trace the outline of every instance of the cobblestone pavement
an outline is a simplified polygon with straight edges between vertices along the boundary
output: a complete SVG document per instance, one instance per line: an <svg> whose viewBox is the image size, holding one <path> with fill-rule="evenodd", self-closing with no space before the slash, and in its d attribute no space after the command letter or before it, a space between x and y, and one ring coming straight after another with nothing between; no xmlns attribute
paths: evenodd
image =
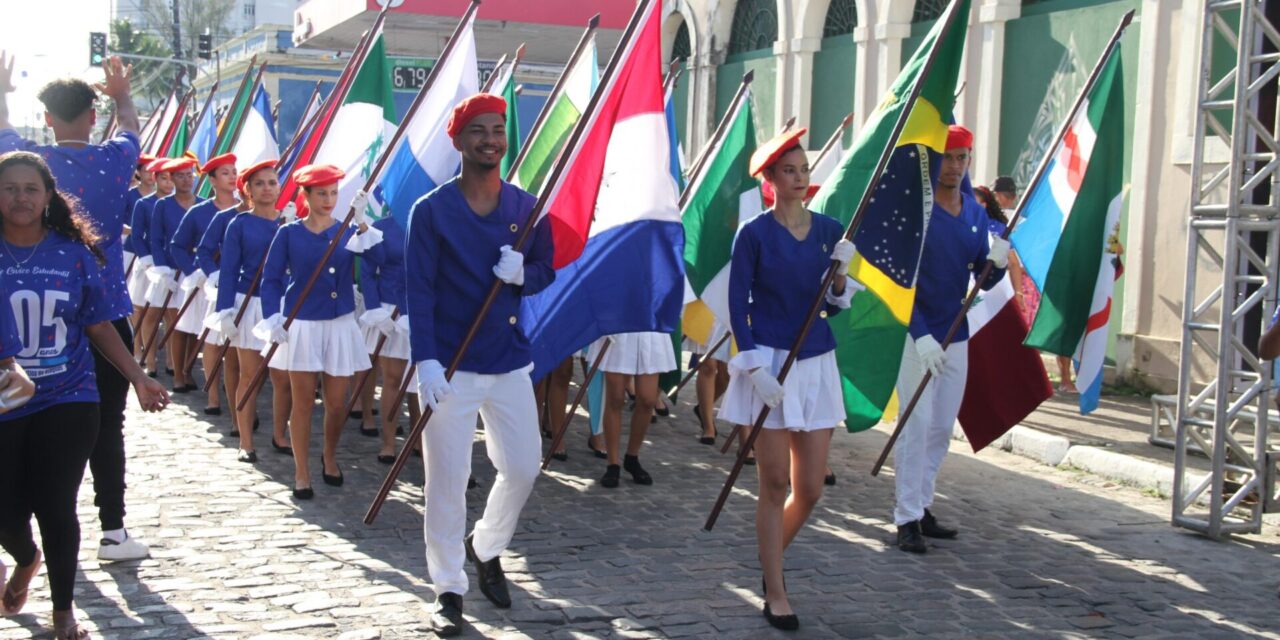
<svg viewBox="0 0 1280 640"><path fill-rule="evenodd" d="M803 627L797 635L774 632L762 620L753 526L754 473L748 468L713 533L700 529L731 460L696 442L697 426L686 403L653 427L642 458L655 478L654 486L598 487L604 464L585 451L583 420L572 427L568 462L558 462L539 480L504 563L513 586L514 608L497 611L474 589L465 602L470 636L579 638L634 637L936 637L1063 638L1090 637L1280 637L1280 535L1270 526L1261 534L1219 543L1169 527L1168 502L1082 474L1050 468L1002 452L967 453L956 446L943 467L935 511L944 522L962 527L958 540L933 542L927 556L906 555L891 546L892 468L877 479L866 474L886 437L884 430L836 436L831 460L838 479L788 553L787 579ZM258 435L260 464L238 464L227 416L210 420L198 412L204 398L182 397L162 415L131 413L128 426L130 531L153 547L151 560L110 565L96 561L98 530L88 479L80 500L84 537L76 605L101 638L430 638L425 613L435 598L427 584L421 532L421 464L413 462L374 527L359 521L386 468L375 461L376 443L348 423L339 458L348 482L337 489L316 482L316 500L297 504L291 498L292 461L269 450L267 424ZM44 578L39 577L24 614L0 621L0 640L48 636L50 602ZM472 460L483 487L491 486L493 472L480 445ZM470 491L472 521L479 515L485 488ZM263 393L262 416L270 416Z"/></svg>

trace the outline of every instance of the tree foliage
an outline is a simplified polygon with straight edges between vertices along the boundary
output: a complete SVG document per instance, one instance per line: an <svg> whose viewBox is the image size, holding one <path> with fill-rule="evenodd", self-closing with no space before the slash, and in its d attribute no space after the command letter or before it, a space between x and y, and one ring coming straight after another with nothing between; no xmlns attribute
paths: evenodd
<svg viewBox="0 0 1280 640"><path fill-rule="evenodd" d="M165 98L172 86L172 65L156 61L125 58L125 62L133 65L133 79L134 96L140 107L153 108L157 102ZM151 33L140 30L127 19L113 20L110 26L110 51L117 53L131 54L160 57L170 57L171 50L167 43Z"/></svg>
<svg viewBox="0 0 1280 640"><path fill-rule="evenodd" d="M219 43L240 34L230 32L227 27L231 14L235 7L235 0L138 0L138 5L153 31L162 35L168 49L173 41L173 2L178 2L179 14L181 55L185 59L194 59L199 35L207 31L211 34L215 48ZM194 67L188 70L194 74Z"/></svg>

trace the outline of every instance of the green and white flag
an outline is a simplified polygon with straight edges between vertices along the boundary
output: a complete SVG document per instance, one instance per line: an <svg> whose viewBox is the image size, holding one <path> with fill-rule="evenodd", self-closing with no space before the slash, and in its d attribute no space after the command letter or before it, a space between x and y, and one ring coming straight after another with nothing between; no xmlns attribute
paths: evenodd
<svg viewBox="0 0 1280 640"><path fill-rule="evenodd" d="M599 82L599 70L595 37L593 35L573 68L568 71L561 92L548 98L546 117L525 142L528 149L511 179L512 183L531 193L537 194L561 149L586 108Z"/></svg>
<svg viewBox="0 0 1280 640"><path fill-rule="evenodd" d="M507 150L501 164L502 175L507 175L519 154L521 133L518 118L518 96L516 92L516 80L514 72L509 73L500 89L500 94L507 102L506 117ZM508 65L507 69L513 69L514 65Z"/></svg>
<svg viewBox="0 0 1280 640"><path fill-rule="evenodd" d="M757 145L751 95L749 89L738 102L735 111L725 115L725 134L714 148L708 150L703 168L688 187L681 213L685 234L684 259L687 282L698 299L686 304L683 322L684 333L695 341L709 347L715 320L728 327L728 289L731 253L738 226L763 211L759 182L750 175L749 160Z"/></svg>
<svg viewBox="0 0 1280 640"><path fill-rule="evenodd" d="M396 115L392 94L391 74L387 60L383 34L379 33L370 48L331 124L312 163L335 165L347 174L339 184L339 196L334 216L345 216L355 194L367 181L378 159L397 128Z"/></svg>

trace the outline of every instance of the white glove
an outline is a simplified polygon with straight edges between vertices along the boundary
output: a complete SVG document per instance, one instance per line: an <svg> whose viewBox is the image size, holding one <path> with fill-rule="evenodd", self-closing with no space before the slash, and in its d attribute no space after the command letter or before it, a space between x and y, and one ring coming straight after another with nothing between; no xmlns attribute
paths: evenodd
<svg viewBox="0 0 1280 640"><path fill-rule="evenodd" d="M358 190L355 195L352 202L352 207L354 210L354 216L350 225L357 228L361 225L370 225L371 221L367 215L368 194L363 190Z"/></svg>
<svg viewBox="0 0 1280 640"><path fill-rule="evenodd" d="M215 313L206 319L205 326L211 330L219 332L221 336L225 340L230 340L235 338L239 333L239 329L235 322L235 309L228 308Z"/></svg>
<svg viewBox="0 0 1280 640"><path fill-rule="evenodd" d="M163 291L176 292L179 288L172 268L164 266L153 266L147 270L147 277L151 282L156 291Z"/></svg>
<svg viewBox="0 0 1280 640"><path fill-rule="evenodd" d="M835 246L831 254L831 259L840 263L839 273L843 274L847 273L848 269L856 250L853 242L847 239L841 239Z"/></svg>
<svg viewBox="0 0 1280 640"><path fill-rule="evenodd" d="M407 313L402 313L395 321L394 323L396 330L404 336L410 336L410 330L409 317Z"/></svg>
<svg viewBox="0 0 1280 640"><path fill-rule="evenodd" d="M215 271L207 277L203 285L203 290L205 295L208 300L216 300L217 296L217 290L219 283L220 271Z"/></svg>
<svg viewBox="0 0 1280 640"><path fill-rule="evenodd" d="M932 374L936 378L941 376L947 359L946 353L938 342L928 333L915 340L916 351L921 362Z"/></svg>
<svg viewBox="0 0 1280 640"><path fill-rule="evenodd" d="M505 245L500 248L501 255L499 261L493 268L494 274L505 283L520 286L524 284L524 255L512 249L511 245Z"/></svg>
<svg viewBox="0 0 1280 640"><path fill-rule="evenodd" d="M391 311L395 308L390 305L383 305L382 307L370 310L361 315L359 319L361 326L368 328L373 328L385 335L390 336L395 330L396 326L396 322L392 317Z"/></svg>
<svg viewBox="0 0 1280 640"><path fill-rule="evenodd" d="M281 212L285 224L291 223L297 220L297 208L295 203L291 201L287 203Z"/></svg>
<svg viewBox="0 0 1280 640"><path fill-rule="evenodd" d="M775 408L782 402L785 395L783 387L773 375L764 366L751 370L750 379L757 393L768 407Z"/></svg>
<svg viewBox="0 0 1280 640"><path fill-rule="evenodd" d="M424 399L434 412L442 402L454 392L453 388L445 376L445 370L438 360L428 360L417 364L417 374L420 398Z"/></svg>
<svg viewBox="0 0 1280 640"><path fill-rule="evenodd" d="M843 309L847 309L851 307L851 301L854 294L861 291L865 291L866 287L851 276L847 275L843 275L836 278L844 277L845 285L844 292L840 295L836 295L834 291L835 283L826 292L825 299L828 303Z"/></svg>
<svg viewBox="0 0 1280 640"><path fill-rule="evenodd" d="M1010 242L1003 238L994 238L991 242L990 248L988 252L988 258L997 269L1005 269L1008 265L1008 259L1010 248Z"/></svg>
<svg viewBox="0 0 1280 640"><path fill-rule="evenodd" d="M287 344L288 334L284 328L284 319L281 313L277 312L270 317L262 320L253 329L253 333L258 339L277 344Z"/></svg>
<svg viewBox="0 0 1280 640"><path fill-rule="evenodd" d="M180 288L186 292L190 292L202 287L208 278L201 269L197 268L194 272L182 278L180 284Z"/></svg>

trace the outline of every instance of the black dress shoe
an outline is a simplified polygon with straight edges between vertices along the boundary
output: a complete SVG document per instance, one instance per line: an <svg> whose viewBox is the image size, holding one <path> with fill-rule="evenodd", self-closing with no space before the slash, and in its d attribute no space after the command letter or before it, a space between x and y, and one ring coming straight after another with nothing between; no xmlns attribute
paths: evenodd
<svg viewBox="0 0 1280 640"><path fill-rule="evenodd" d="M897 545L900 550L912 553L922 554L927 552L927 548L921 532L920 521L913 521L903 525L899 525L897 529Z"/></svg>
<svg viewBox="0 0 1280 640"><path fill-rule="evenodd" d="M763 615L771 626L777 629L787 631L793 631L799 629L799 622L798 618L795 614L779 615L774 615L771 611L768 603L766 601L763 611Z"/></svg>
<svg viewBox="0 0 1280 640"><path fill-rule="evenodd" d="M376 427L372 429L365 429L362 425L359 429L360 435L367 437L377 437L380 435L380 431Z"/></svg>
<svg viewBox="0 0 1280 640"><path fill-rule="evenodd" d="M640 464L637 456L627 455L624 458L623 469L632 475L633 480L636 484L648 486L653 484L653 480L651 476Z"/></svg>
<svg viewBox="0 0 1280 640"><path fill-rule="evenodd" d="M824 485L829 486L835 486L837 481L834 472L830 472L824 476Z"/></svg>
<svg viewBox="0 0 1280 640"><path fill-rule="evenodd" d="M460 634L462 630L463 618L462 610L463 606L463 599L461 595L451 592L447 592L437 596L437 606L430 616L430 623L435 633L441 637L452 637Z"/></svg>
<svg viewBox="0 0 1280 640"><path fill-rule="evenodd" d="M498 556L486 561L480 560L473 547L474 533L464 538L466 555L473 563L477 576L481 593L496 607L505 609L510 608L512 603L509 593L506 579Z"/></svg>
<svg viewBox="0 0 1280 640"><path fill-rule="evenodd" d="M154 370L147 372L147 376L151 378L157 378L158 376L158 372Z"/></svg>
<svg viewBox="0 0 1280 640"><path fill-rule="evenodd" d="M405 435L405 431L403 426L397 426L396 430L396 434L397 436L401 436Z"/></svg>
<svg viewBox="0 0 1280 640"><path fill-rule="evenodd" d="M295 488L293 491L294 498L300 500L311 500L314 496L314 490L310 487L306 487L304 488Z"/></svg>
<svg viewBox="0 0 1280 640"><path fill-rule="evenodd" d="M665 418L670 416L670 411L669 407L659 404L661 405L656 406L654 411L656 415Z"/></svg>
<svg viewBox="0 0 1280 640"><path fill-rule="evenodd" d="M175 373L174 369L166 367L165 371L167 375L171 376Z"/></svg>
<svg viewBox="0 0 1280 640"><path fill-rule="evenodd" d="M621 467L618 465L607 465L606 471L601 480L601 485L606 488L616 488L619 484L620 473Z"/></svg>
<svg viewBox="0 0 1280 640"><path fill-rule="evenodd" d="M292 456L294 452L290 446L284 446L276 443L273 437L271 444L273 448L277 453L285 455Z"/></svg>
<svg viewBox="0 0 1280 640"><path fill-rule="evenodd" d="M593 454L596 458L601 459L607 459L607 454L604 450L596 449L593 445L589 434L587 441L587 447Z"/></svg>
<svg viewBox="0 0 1280 640"><path fill-rule="evenodd" d="M257 451L249 450L248 451L241 449L238 454L237 461L244 463L255 463L259 460L255 452Z"/></svg>
<svg viewBox="0 0 1280 640"><path fill-rule="evenodd" d="M556 453L552 453L551 456L554 459L558 461L568 461L568 456L567 452L558 452Z"/></svg>
<svg viewBox="0 0 1280 640"><path fill-rule="evenodd" d="M376 456L378 462L384 464L393 464L396 458L396 455L384 455L380 454Z"/></svg>
<svg viewBox="0 0 1280 640"><path fill-rule="evenodd" d="M171 389L171 393L176 394L185 394L190 392L186 385L174 385Z"/></svg>
<svg viewBox="0 0 1280 640"><path fill-rule="evenodd" d="M212 416L219 416L222 414L222 410L220 406L215 406L213 407L206 407L204 410L204 414Z"/></svg>
<svg viewBox="0 0 1280 640"><path fill-rule="evenodd" d="M942 539L948 539L955 538L958 534L958 530L944 527L939 524L931 512L925 508L924 515L920 522L922 535L933 538Z"/></svg>
<svg viewBox="0 0 1280 640"><path fill-rule="evenodd" d="M192 383L189 383L183 387L188 392L197 390L199 388L197 384Z"/></svg>

